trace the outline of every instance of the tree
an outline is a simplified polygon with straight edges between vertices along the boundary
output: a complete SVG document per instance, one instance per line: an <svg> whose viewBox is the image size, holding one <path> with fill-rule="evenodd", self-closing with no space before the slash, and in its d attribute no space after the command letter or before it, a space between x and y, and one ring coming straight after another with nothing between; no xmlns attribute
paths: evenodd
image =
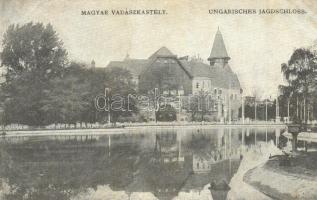
<svg viewBox="0 0 317 200"><path fill-rule="evenodd" d="M21 123L31 125L43 125L45 120L44 117L45 113L42 109L44 100L44 91L50 88L50 84L52 79L62 76L64 70L67 65L67 53L63 46L62 42L50 24L45 26L41 23L34 24L31 22L24 25L10 25L5 33L2 45L3 47L0 57L2 61L1 67L6 68L6 82L2 83L2 88L5 95L6 102L4 108L6 114L5 118L7 123Z"/></svg>
<svg viewBox="0 0 317 200"><path fill-rule="evenodd" d="M192 115L192 120L195 121L196 119L196 114L199 113L200 115L200 121L204 121L204 116L210 112L211 111L212 99L209 93L203 91L199 91L199 93L190 97L190 105L189 103L191 113Z"/></svg>
<svg viewBox="0 0 317 200"><path fill-rule="evenodd" d="M1 53L2 66L5 66L7 70L6 77L6 81L9 82L20 76L23 72L32 72L37 75L43 75L41 76L37 76L38 79L46 80L50 77L55 77L61 74L67 63L67 52L63 47L63 43L58 37L51 24L45 26L41 23L33 24L32 22L22 26L16 25L10 25L5 34L4 33L3 46L3 50Z"/></svg>
<svg viewBox="0 0 317 200"><path fill-rule="evenodd" d="M88 102L88 106L86 106L83 112L81 117L83 122L93 123L96 122L100 122L104 121L104 113L99 111L95 108L95 97L103 93L108 84L107 83L108 76L109 76L104 68L89 68L91 69L86 69L82 75L85 81L88 85L88 90L86 94L83 98L84 98L84 100Z"/></svg>
<svg viewBox="0 0 317 200"><path fill-rule="evenodd" d="M280 85L278 89L280 94L278 98L279 98L279 104L280 112L281 116L288 116L286 117L292 116L296 116L296 112L295 114L296 109L295 104L297 107L297 100L299 96L295 91L293 87L289 86Z"/></svg>
<svg viewBox="0 0 317 200"><path fill-rule="evenodd" d="M136 94L135 87L132 81L132 76L128 70L116 67L112 67L114 68L106 69L106 73L107 77L106 79L105 88L110 88L109 96L110 102L108 102L110 106L110 112L111 118L113 123L116 123L119 117L124 117L131 116L132 114L137 112L137 100L132 97Z"/></svg>
<svg viewBox="0 0 317 200"><path fill-rule="evenodd" d="M294 100L292 103L293 107L298 105L298 98L303 107L302 112L303 114L296 116L293 114L292 118L296 117L297 118L299 117L301 121L305 121L306 124L308 119L307 116L308 112L307 108L313 105L314 90L317 88L315 86L317 69L316 60L316 55L308 49L300 48L294 51L289 60L287 64L283 63L281 66L281 70L288 84L288 86L282 89L282 95L287 96L290 98L296 98L296 105L294 105Z"/></svg>
<svg viewBox="0 0 317 200"><path fill-rule="evenodd" d="M64 74L62 78L59 77L52 80L50 88L44 91L43 105L41 109L45 114L44 118L45 120L45 124L58 123L76 124L76 122L80 122L84 121L82 117L83 117L87 107L90 105L90 101L85 98L90 93L90 89L89 84L85 81L84 77L87 73L85 69L81 66L76 63L72 63L69 68L66 69Z"/></svg>
<svg viewBox="0 0 317 200"><path fill-rule="evenodd" d="M198 96L194 95L192 96L187 97L189 98L189 110L191 114L191 119L192 121L196 121L196 114L198 113L199 107L199 100Z"/></svg>
<svg viewBox="0 0 317 200"><path fill-rule="evenodd" d="M176 119L176 112L175 108L168 104L163 107L159 107L161 108L156 113L156 117L157 121L175 121Z"/></svg>

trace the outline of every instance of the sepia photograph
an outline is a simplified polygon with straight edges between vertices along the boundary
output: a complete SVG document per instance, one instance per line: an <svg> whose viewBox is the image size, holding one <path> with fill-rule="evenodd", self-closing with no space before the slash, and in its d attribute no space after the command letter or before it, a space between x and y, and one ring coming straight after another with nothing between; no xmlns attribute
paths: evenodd
<svg viewBox="0 0 317 200"><path fill-rule="evenodd" d="M317 2L313 0L266 0L195 0L134 0L0 0L0 200L313 200L317 198Z"/></svg>

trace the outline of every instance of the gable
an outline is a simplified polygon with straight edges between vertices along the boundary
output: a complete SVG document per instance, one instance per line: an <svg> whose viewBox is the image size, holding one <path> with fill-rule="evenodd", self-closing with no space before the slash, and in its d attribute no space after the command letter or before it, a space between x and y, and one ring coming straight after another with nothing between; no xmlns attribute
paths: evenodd
<svg viewBox="0 0 317 200"><path fill-rule="evenodd" d="M156 88L163 90L175 90L184 89L184 93L190 93L191 87L191 75L182 65L176 58L166 57L159 57L152 60L146 67L140 75L140 90L147 91Z"/></svg>
<svg viewBox="0 0 317 200"><path fill-rule="evenodd" d="M159 49L150 56L149 59L154 59L160 57L174 57L176 58L177 56L173 54L170 50L165 47L162 47Z"/></svg>

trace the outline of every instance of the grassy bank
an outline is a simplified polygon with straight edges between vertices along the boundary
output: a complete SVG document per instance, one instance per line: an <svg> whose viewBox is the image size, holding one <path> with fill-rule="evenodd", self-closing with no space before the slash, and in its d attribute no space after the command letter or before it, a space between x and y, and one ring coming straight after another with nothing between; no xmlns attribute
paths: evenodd
<svg viewBox="0 0 317 200"><path fill-rule="evenodd" d="M279 160L269 160L263 165L252 169L247 172L244 177L244 181L251 185L263 193L266 194L274 199L317 199L317 152L311 152L307 153L302 153L295 157L291 159L291 166L281 166Z"/></svg>

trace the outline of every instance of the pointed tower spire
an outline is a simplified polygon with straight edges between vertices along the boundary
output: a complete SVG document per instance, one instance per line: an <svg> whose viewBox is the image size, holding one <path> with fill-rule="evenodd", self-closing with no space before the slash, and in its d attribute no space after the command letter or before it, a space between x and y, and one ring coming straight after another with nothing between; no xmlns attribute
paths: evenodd
<svg viewBox="0 0 317 200"><path fill-rule="evenodd" d="M223 67L224 65L225 64L229 62L227 61L231 58L228 55L223 39L222 35L219 29L219 25L218 28L218 29L214 39L214 42L212 48L211 53L208 59L209 62L210 60L210 65L212 66L216 63L221 63Z"/></svg>

